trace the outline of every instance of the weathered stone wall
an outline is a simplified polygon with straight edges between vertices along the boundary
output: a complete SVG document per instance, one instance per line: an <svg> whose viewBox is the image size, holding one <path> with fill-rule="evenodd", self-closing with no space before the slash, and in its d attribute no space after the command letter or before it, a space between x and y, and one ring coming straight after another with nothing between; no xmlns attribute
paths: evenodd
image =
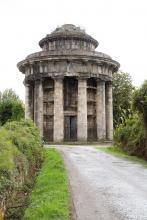
<svg viewBox="0 0 147 220"><path fill-rule="evenodd" d="M41 74L42 77L47 74L49 76L54 76L55 73L61 75L61 73L64 77L66 75L73 76L79 76L79 74L84 75L86 74L88 77L92 76L104 78L104 76L107 80L111 80L112 78L112 69L111 65L101 64L99 64L95 62L82 60L74 61L64 60L62 61L56 60L53 61L35 62L27 66L25 74L26 76L26 78L30 76L30 78L34 76L34 78L36 74Z"/></svg>
<svg viewBox="0 0 147 220"><path fill-rule="evenodd" d="M78 49L78 50L80 49L86 51L93 51L95 50L95 46L92 43L83 41L84 40L58 40L50 42L49 42L45 44L44 43L43 50L46 51L63 50L67 50L76 49L74 50Z"/></svg>

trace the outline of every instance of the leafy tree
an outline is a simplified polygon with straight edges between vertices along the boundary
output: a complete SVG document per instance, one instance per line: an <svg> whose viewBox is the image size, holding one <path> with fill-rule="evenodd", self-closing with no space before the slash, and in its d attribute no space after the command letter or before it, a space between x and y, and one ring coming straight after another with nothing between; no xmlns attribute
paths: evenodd
<svg viewBox="0 0 147 220"><path fill-rule="evenodd" d="M8 89L1 93L0 94L0 125L4 125L7 121L20 120L22 118L24 118L24 107L22 102L16 94L12 89Z"/></svg>
<svg viewBox="0 0 147 220"><path fill-rule="evenodd" d="M132 114L131 106L132 102L132 95L134 91L134 86L133 88L131 76L127 73L122 72L118 72L113 74L113 108L114 122L114 126L115 128L120 124L124 122L126 118L129 118Z"/></svg>
<svg viewBox="0 0 147 220"><path fill-rule="evenodd" d="M137 110L140 116L143 121L145 127L146 135L146 139L147 137L147 80L145 80L143 84L140 88L135 91L133 98L133 106L135 110Z"/></svg>

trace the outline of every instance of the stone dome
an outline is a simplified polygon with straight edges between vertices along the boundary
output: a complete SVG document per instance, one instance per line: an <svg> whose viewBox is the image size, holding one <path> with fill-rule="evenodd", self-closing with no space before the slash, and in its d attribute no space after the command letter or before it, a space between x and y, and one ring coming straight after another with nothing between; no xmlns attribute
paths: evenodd
<svg viewBox="0 0 147 220"><path fill-rule="evenodd" d="M81 42L87 42L91 43L94 47L92 48L95 49L98 45L98 41L93 38L84 31L86 30L80 29L82 28L76 26L72 24L65 24L60 27L57 27L51 34L47 34L46 37L41 40L40 40L39 44L41 48L42 48L50 42L62 40L77 40Z"/></svg>

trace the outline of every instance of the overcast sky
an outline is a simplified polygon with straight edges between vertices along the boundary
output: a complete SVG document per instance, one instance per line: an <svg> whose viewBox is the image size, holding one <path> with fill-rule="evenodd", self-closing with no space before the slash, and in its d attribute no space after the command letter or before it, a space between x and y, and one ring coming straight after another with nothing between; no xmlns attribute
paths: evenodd
<svg viewBox="0 0 147 220"><path fill-rule="evenodd" d="M1 30L0 35L0 92L7 88L11 88L16 91L19 96L24 100L24 89L23 82L24 76L18 70L16 66L17 62L21 61L29 54L40 50L38 43L46 34L54 30L56 27L66 23L71 23L86 29L86 32L99 41L99 46L97 50L108 54L118 61L121 65L121 70L130 73L132 77L134 85L139 86L147 77L147 0L68 0L0 0L0 26Z"/></svg>

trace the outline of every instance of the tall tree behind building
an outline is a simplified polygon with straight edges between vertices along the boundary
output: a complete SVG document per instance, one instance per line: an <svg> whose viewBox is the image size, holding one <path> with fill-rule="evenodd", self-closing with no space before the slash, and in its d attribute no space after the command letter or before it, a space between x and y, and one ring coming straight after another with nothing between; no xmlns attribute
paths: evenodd
<svg viewBox="0 0 147 220"><path fill-rule="evenodd" d="M116 128L119 124L123 123L125 119L130 117L131 114L132 116L131 104L132 106L132 96L135 88L134 87L132 84L132 80L130 74L122 72L118 72L113 74L113 108L114 124L114 128Z"/></svg>

